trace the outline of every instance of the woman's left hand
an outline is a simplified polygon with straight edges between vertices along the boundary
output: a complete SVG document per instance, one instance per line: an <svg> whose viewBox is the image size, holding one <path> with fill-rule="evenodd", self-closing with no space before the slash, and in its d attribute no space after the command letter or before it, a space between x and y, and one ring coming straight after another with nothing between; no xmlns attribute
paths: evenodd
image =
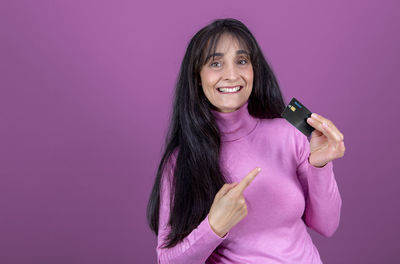
<svg viewBox="0 0 400 264"><path fill-rule="evenodd" d="M309 163L315 167L321 167L325 166L328 162L333 160L339 158L343 157L345 150L344 141L344 137L343 135L330 120L327 119L318 114L312 113L311 118L307 118L307 123L316 129L311 133Z"/></svg>

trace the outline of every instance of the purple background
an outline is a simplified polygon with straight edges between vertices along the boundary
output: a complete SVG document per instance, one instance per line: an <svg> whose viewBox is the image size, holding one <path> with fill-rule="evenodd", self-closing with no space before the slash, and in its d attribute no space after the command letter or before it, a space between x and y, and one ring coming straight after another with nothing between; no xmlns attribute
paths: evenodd
<svg viewBox="0 0 400 264"><path fill-rule="evenodd" d="M0 263L156 263L156 238L147 225L145 212L165 136L174 84L188 42L195 32L215 18L233 17L242 20L254 34L276 74L287 103L294 95L310 109L332 120L345 137L346 151L344 158L334 161L334 170L343 201L340 229L330 238L325 238L310 230L313 239L325 263L400 263L399 157L399 108L398 104L400 73L400 5L398 1L217 1L146 1L142 4L132 1L2 1L0 5Z"/></svg>

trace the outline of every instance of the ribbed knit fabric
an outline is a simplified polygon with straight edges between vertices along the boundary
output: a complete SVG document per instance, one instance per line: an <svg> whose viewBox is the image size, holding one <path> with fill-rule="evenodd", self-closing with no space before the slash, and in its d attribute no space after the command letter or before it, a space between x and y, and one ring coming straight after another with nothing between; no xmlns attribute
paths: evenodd
<svg viewBox="0 0 400 264"><path fill-rule="evenodd" d="M342 202L333 171L332 161L321 168L317 168L308 163L308 157L310 152L308 138L283 118L267 119L257 119L248 114L247 103L232 113L213 112L220 130L222 143L221 147L220 162L221 167L233 182L240 182L254 167L261 167L261 171L243 193L246 200L248 214L222 238L213 232L209 225L208 216L182 241L173 248L161 249L161 245L170 231L168 224L169 211L170 180L175 162L173 158L164 171L161 188L159 229L157 249L156 248L158 263L189 264L235 263L302 264L322 264L320 256L307 231L307 226L327 237L331 236L338 228Z"/></svg>

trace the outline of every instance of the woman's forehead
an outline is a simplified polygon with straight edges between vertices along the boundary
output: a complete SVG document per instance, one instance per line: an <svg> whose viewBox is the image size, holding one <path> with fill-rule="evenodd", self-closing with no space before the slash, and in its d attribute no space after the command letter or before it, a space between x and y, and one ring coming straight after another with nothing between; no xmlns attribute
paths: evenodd
<svg viewBox="0 0 400 264"><path fill-rule="evenodd" d="M241 50L245 49L238 40L235 36L227 35L222 35L220 39L218 41L216 45L216 51L220 51L222 52L227 50L230 48L232 48L236 50Z"/></svg>
<svg viewBox="0 0 400 264"><path fill-rule="evenodd" d="M206 49L207 54L205 54L208 58L211 54L211 56L216 53L224 53L231 48L233 48L235 52L239 50L244 51L246 51L248 55L250 53L244 40L241 39L234 35L227 33L223 33L223 34L213 40L213 43L210 43L211 40L209 40L208 46Z"/></svg>

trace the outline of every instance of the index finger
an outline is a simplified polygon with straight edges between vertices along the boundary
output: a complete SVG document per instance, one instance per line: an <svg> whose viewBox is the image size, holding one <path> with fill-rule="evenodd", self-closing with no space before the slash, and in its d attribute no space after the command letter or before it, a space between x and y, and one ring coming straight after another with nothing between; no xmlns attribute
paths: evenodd
<svg viewBox="0 0 400 264"><path fill-rule="evenodd" d="M312 117L316 118L319 121L321 129L321 132L327 136L329 139L329 137L334 140L338 140L339 141L344 139L343 135L337 128L333 123L333 122L326 118L318 114L314 113L312 113ZM326 126L321 125L325 122ZM328 133L324 133L325 130Z"/></svg>
<svg viewBox="0 0 400 264"><path fill-rule="evenodd" d="M254 169L247 175L246 175L236 187L234 187L234 190L240 194L242 194L245 189L254 179L261 170L262 169L258 167Z"/></svg>
<svg viewBox="0 0 400 264"><path fill-rule="evenodd" d="M313 113L312 112L312 116L321 121L321 122L325 122L326 123L335 130L338 134L342 135L342 134L332 121L326 118L319 114Z"/></svg>

